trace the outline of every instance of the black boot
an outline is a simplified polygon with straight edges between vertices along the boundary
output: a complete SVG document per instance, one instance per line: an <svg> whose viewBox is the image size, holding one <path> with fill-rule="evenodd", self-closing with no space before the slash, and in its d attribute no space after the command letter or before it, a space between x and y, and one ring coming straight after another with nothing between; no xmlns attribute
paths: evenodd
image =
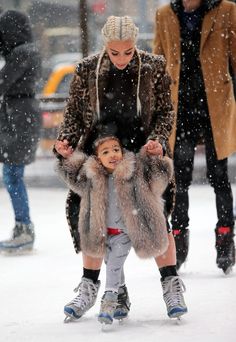
<svg viewBox="0 0 236 342"><path fill-rule="evenodd" d="M130 301L127 288L126 285L122 285L124 286L120 286L118 292L118 304L114 313L114 319L122 319L127 317L130 309L131 304Z"/></svg>
<svg viewBox="0 0 236 342"><path fill-rule="evenodd" d="M172 230L175 241L176 247L176 254L177 262L176 266L177 270L179 270L181 266L186 260L188 254L189 246L189 230L187 229L181 229L183 230L178 229L174 229Z"/></svg>
<svg viewBox="0 0 236 342"><path fill-rule="evenodd" d="M234 239L233 241L234 235L233 228L229 227L217 227L215 230L216 237L216 241L215 248L216 246L217 255L216 262L218 267L223 270L224 273L227 274L231 271L232 267L235 263L235 248Z"/></svg>

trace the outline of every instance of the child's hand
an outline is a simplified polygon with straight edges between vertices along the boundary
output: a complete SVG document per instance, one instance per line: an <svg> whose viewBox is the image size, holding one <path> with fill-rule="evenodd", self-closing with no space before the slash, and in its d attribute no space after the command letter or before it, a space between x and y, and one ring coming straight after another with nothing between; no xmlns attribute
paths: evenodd
<svg viewBox="0 0 236 342"><path fill-rule="evenodd" d="M147 153L151 155L162 156L163 156L163 149L161 144L156 140L150 140L144 145L144 149L145 148Z"/></svg>
<svg viewBox="0 0 236 342"><path fill-rule="evenodd" d="M71 146L69 146L69 142L66 140L61 141L57 140L54 146L57 152L65 158L68 158L73 152L73 150Z"/></svg>

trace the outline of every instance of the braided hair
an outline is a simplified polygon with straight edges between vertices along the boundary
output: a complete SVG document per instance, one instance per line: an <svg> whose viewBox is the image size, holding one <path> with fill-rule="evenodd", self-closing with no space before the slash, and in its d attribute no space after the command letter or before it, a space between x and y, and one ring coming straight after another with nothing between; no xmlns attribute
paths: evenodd
<svg viewBox="0 0 236 342"><path fill-rule="evenodd" d="M135 25L131 17L127 16L120 17L116 16L109 16L105 24L102 29L102 35L105 44L111 41L122 40L122 41L127 40L131 40L135 42L136 42L138 33L139 31L138 27Z"/></svg>

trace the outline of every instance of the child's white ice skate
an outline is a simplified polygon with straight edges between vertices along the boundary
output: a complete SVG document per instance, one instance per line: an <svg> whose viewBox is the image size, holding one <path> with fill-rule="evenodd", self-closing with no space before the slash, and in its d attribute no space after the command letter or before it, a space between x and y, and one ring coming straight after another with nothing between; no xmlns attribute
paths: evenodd
<svg viewBox="0 0 236 342"><path fill-rule="evenodd" d="M110 291L106 291L103 296L101 301L101 305L100 310L98 317L98 321L104 325L111 325L113 322L114 315L118 302L118 294L114 292Z"/></svg>

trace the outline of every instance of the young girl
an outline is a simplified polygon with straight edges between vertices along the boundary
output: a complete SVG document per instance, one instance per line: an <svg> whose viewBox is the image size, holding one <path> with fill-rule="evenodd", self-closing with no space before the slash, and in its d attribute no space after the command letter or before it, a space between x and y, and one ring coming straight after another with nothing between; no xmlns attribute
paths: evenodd
<svg viewBox="0 0 236 342"><path fill-rule="evenodd" d="M82 198L79 217L79 228L82 250L86 255L98 258L105 256L106 268L106 281L105 292L102 299L98 320L103 323L110 324L117 315L116 308L118 304L118 291L120 287L125 285L123 266L132 245L137 255L143 258L156 257L163 254L168 248L168 235L164 213L162 195L173 173L173 168L171 159L167 157L150 156L147 152L145 145L138 154L123 151L119 140L113 136L107 136L96 140L94 145L95 149L95 156L88 157L82 152L75 152L68 158L58 162L58 171L69 187ZM181 315L187 310L181 293L181 304L175 305Z"/></svg>

